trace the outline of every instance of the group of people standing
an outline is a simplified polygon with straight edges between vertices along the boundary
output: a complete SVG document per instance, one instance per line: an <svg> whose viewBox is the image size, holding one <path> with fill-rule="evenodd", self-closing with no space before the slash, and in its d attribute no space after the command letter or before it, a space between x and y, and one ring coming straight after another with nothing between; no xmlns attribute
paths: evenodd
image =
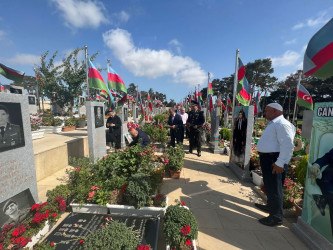
<svg viewBox="0 0 333 250"><path fill-rule="evenodd" d="M197 147L197 154L200 158L201 154L201 139L202 127L205 122L203 111L198 110L198 103L192 100L192 108L191 106L186 114L185 108L178 104L176 110L172 109L169 109L169 113L168 126L170 128L170 132L171 140L170 145L174 147L176 142L179 143L183 143L184 139L184 133L189 139L189 153L193 153L193 149Z"/></svg>

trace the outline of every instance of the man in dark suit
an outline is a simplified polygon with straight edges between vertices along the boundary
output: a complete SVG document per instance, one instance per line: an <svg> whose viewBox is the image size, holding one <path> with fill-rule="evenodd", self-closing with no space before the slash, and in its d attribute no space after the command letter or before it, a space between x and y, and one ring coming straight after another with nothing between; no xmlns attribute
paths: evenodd
<svg viewBox="0 0 333 250"><path fill-rule="evenodd" d="M234 126L233 145L234 155L238 157L240 157L244 152L244 150L246 142L246 138L247 120L243 110L241 110L235 120Z"/></svg>
<svg viewBox="0 0 333 250"><path fill-rule="evenodd" d="M181 133L184 133L183 127L183 123L182 119L180 115L175 113L175 110L174 110L170 108L169 111L168 127L170 128L171 141L170 144L173 147L175 147L175 140L177 140L177 144L181 142Z"/></svg>
<svg viewBox="0 0 333 250"><path fill-rule="evenodd" d="M146 133L138 129L130 128L129 134L130 133L133 139L133 140L129 145L130 147L133 146L137 145L140 142L142 148L143 148L150 144L150 140Z"/></svg>
<svg viewBox="0 0 333 250"><path fill-rule="evenodd" d="M24 141L22 137L21 127L19 125L11 124L9 120L9 113L7 107L3 105L0 105L0 152L8 150L12 148L16 148L22 146L24 146Z"/></svg>
<svg viewBox="0 0 333 250"><path fill-rule="evenodd" d="M333 233L333 148L322 157L317 159L312 165L309 169L309 174L312 179L312 183L316 182L322 191L322 195L313 195L313 198L322 216L325 216L325 210L327 205L329 206L329 210L331 223L332 235Z"/></svg>
<svg viewBox="0 0 333 250"><path fill-rule="evenodd" d="M197 147L198 157L202 156L201 155L201 141L202 125L204 124L205 120L204 116L203 111L198 110L198 104L196 101L192 101L192 109L194 110L189 113L187 126L189 127L190 132L190 136L189 140L190 144L189 149L189 153L193 153L193 148Z"/></svg>
<svg viewBox="0 0 333 250"><path fill-rule="evenodd" d="M106 127L109 128L109 141L111 142L115 142L116 145L115 146L116 149L120 149L121 147L121 129L122 123L120 118L116 115L114 111L110 111L109 114L109 118L108 118L106 123Z"/></svg>

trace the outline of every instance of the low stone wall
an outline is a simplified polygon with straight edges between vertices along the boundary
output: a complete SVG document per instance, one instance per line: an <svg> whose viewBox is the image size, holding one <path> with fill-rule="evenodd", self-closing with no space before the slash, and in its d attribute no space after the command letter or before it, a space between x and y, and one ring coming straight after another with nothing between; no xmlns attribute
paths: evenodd
<svg viewBox="0 0 333 250"><path fill-rule="evenodd" d="M36 172L37 182L53 174L59 170L64 168L68 166L68 157L89 157L88 144L88 140L87 136L82 138L76 138L72 140L66 142L62 145L40 152L34 155L35 161Z"/></svg>

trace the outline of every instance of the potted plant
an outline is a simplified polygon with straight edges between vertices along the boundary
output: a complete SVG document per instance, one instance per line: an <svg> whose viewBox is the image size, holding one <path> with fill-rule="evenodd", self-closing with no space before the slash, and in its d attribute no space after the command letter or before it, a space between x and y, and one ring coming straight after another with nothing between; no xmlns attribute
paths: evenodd
<svg viewBox="0 0 333 250"><path fill-rule="evenodd" d="M185 155L182 145L179 144L175 146L177 147L170 147L166 149L166 158L167 162L166 165L166 169L170 171L171 178L178 179L180 178L180 174L182 169L184 165L184 163L183 159Z"/></svg>
<svg viewBox="0 0 333 250"><path fill-rule="evenodd" d="M293 204L295 208L296 213L296 217L298 217L302 215L303 199L294 199L293 202Z"/></svg>
<svg viewBox="0 0 333 250"><path fill-rule="evenodd" d="M286 208L291 208L293 205L293 201L298 199L302 199L303 195L303 186L297 181L293 180L289 177L288 176L285 180L283 190L283 207Z"/></svg>
<svg viewBox="0 0 333 250"><path fill-rule="evenodd" d="M63 132L66 132L71 131L76 129L76 118L67 118L69 119L65 119L64 123L64 127L62 129Z"/></svg>
<svg viewBox="0 0 333 250"><path fill-rule="evenodd" d="M178 204L174 205L168 207L164 218L163 229L165 236L167 244L168 244L167 249L196 249L195 239L197 239L198 235L198 225L196 220L193 214L187 207Z"/></svg>
<svg viewBox="0 0 333 250"><path fill-rule="evenodd" d="M83 115L81 117L76 119L76 127L79 128L84 128L86 125L86 117L87 116Z"/></svg>
<svg viewBox="0 0 333 250"><path fill-rule="evenodd" d="M45 115L45 113L42 117L41 128L45 129L45 133L60 133L62 129L63 121L59 118L55 118L54 116L50 115Z"/></svg>

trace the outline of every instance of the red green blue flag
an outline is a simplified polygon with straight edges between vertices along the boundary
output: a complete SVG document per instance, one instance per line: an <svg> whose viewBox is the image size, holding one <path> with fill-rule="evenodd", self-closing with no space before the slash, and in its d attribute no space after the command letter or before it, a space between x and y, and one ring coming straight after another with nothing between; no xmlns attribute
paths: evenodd
<svg viewBox="0 0 333 250"><path fill-rule="evenodd" d="M22 81L24 77L25 73L21 71L15 70L0 63L0 74L4 76L6 78L11 80L15 82L22 82Z"/></svg>
<svg viewBox="0 0 333 250"><path fill-rule="evenodd" d="M199 91L198 94L198 109L201 110L201 108L203 101L201 91Z"/></svg>
<svg viewBox="0 0 333 250"><path fill-rule="evenodd" d="M208 93L207 91L208 95L214 96L213 95L213 91L212 84L210 81L208 84Z"/></svg>
<svg viewBox="0 0 333 250"><path fill-rule="evenodd" d="M106 92L110 92L109 91L106 84L105 83L100 73L89 59L89 69L88 76L89 84L89 88L97 89L101 90L105 90Z"/></svg>
<svg viewBox="0 0 333 250"><path fill-rule="evenodd" d="M128 99L128 95L127 94L123 94L125 95L120 99L118 101L118 106L123 106L125 103L126 105L126 103Z"/></svg>
<svg viewBox="0 0 333 250"><path fill-rule="evenodd" d="M1 83L0 86L0 92L4 92L4 87Z"/></svg>
<svg viewBox="0 0 333 250"><path fill-rule="evenodd" d="M108 66L108 85L109 89L112 89L119 92L121 91L125 93L127 93L127 89L125 85L125 84L121 78L111 66Z"/></svg>
<svg viewBox="0 0 333 250"><path fill-rule="evenodd" d="M314 76L323 80L332 76L333 76L333 17L329 22L316 33L311 39L308 44L307 48L305 52L303 64L303 71L305 75L310 76Z"/></svg>
<svg viewBox="0 0 333 250"><path fill-rule="evenodd" d="M255 115L261 112L260 103L260 94L258 90L254 103L253 102L254 106L254 115Z"/></svg>
<svg viewBox="0 0 333 250"><path fill-rule="evenodd" d="M249 106L251 101L251 89L250 85L247 80L245 76L245 67L242 62L240 58L238 58L238 78L237 83L238 81L237 88L237 93L236 97L239 102L240 103L244 106Z"/></svg>
<svg viewBox="0 0 333 250"><path fill-rule="evenodd" d="M228 97L230 96L227 96L227 100L228 114L229 114L232 108L232 102L230 98Z"/></svg>
<svg viewBox="0 0 333 250"><path fill-rule="evenodd" d="M150 96L148 92L148 98L147 96L148 100L149 105L148 103L149 107L149 109L151 112L153 108L152 104L152 101Z"/></svg>
<svg viewBox="0 0 333 250"><path fill-rule="evenodd" d="M311 96L307 89L302 85L300 84L298 84L297 89L297 104L300 106L302 106L308 109L313 110L313 101Z"/></svg>

